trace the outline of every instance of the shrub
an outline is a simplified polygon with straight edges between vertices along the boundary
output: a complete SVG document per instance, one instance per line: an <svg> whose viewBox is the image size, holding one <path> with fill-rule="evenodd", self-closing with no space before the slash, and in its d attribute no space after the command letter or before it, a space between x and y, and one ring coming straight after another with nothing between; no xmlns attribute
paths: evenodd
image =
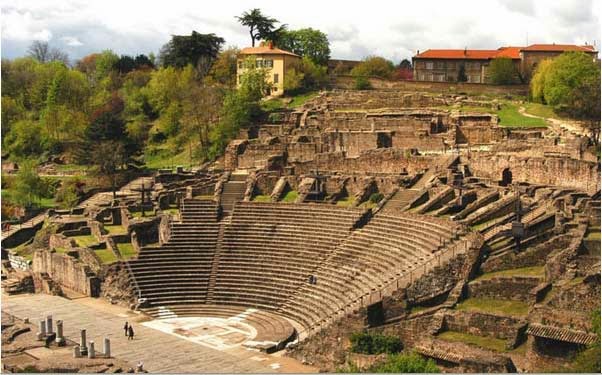
<svg viewBox="0 0 602 375"><path fill-rule="evenodd" d="M395 336L391 336L360 332L362 333L355 333L351 335L351 351L356 353L369 354L396 353L402 350L402 344L399 338Z"/></svg>
<svg viewBox="0 0 602 375"><path fill-rule="evenodd" d="M361 76L359 76L355 78L354 87L356 90L367 90L372 88L371 84L368 79L368 78Z"/></svg>
<svg viewBox="0 0 602 375"><path fill-rule="evenodd" d="M488 71L490 78L491 83L496 85L500 85L515 84L519 82L520 78L517 70L511 58L496 58L491 61Z"/></svg>
<svg viewBox="0 0 602 375"><path fill-rule="evenodd" d="M359 76L369 77L372 76L388 79L391 78L395 68L394 64L390 61L382 57L376 56L367 57L367 58L351 70L351 75L358 77Z"/></svg>
<svg viewBox="0 0 602 375"><path fill-rule="evenodd" d="M384 195L381 193L372 193L369 198L370 202L377 204L378 203L384 198Z"/></svg>
<svg viewBox="0 0 602 375"><path fill-rule="evenodd" d="M378 364L370 368L370 372L379 373L440 373L439 369L432 359L426 359L418 354L414 353L410 353L408 354L392 354L388 356L387 360L383 363Z"/></svg>

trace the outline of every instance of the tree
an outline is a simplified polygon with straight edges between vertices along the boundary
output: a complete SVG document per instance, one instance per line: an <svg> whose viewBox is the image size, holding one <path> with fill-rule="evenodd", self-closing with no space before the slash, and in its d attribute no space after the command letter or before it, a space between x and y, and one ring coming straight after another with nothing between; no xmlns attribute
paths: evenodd
<svg viewBox="0 0 602 375"><path fill-rule="evenodd" d="M239 51L239 49L235 47L230 47L220 52L212 66L207 78L208 78L208 84L213 84L215 83L229 87L234 87L236 84L237 58Z"/></svg>
<svg viewBox="0 0 602 375"><path fill-rule="evenodd" d="M280 27L276 28L274 24L279 22L277 19L266 16L262 14L260 9L255 8L245 12L240 16L235 17L241 24L241 25L249 27L249 32L252 42L252 47L255 47L255 40L270 40L278 43L280 36L286 29L286 25L281 25Z"/></svg>
<svg viewBox="0 0 602 375"><path fill-rule="evenodd" d="M109 180L114 199L116 199L116 193L118 177L121 170L128 160L125 148L122 142L114 141L103 141L96 144L92 149L92 162L95 167L96 174Z"/></svg>
<svg viewBox="0 0 602 375"><path fill-rule="evenodd" d="M172 35L172 39L166 44L161 49L159 57L161 64L165 67L173 66L174 67L182 68L189 64L199 70L199 73L207 73L213 62L216 58L224 41L224 39L213 34L201 34L193 30L190 36L180 35Z"/></svg>
<svg viewBox="0 0 602 375"><path fill-rule="evenodd" d="M351 75L356 77L360 76L367 77L375 76L376 77L387 78L385 79L391 78L394 68L394 66L392 62L382 57L376 56L372 56L365 59L351 70Z"/></svg>
<svg viewBox="0 0 602 375"><path fill-rule="evenodd" d="M530 90L531 100L537 102L541 103L545 103L544 93L545 81L552 63L552 59L547 59L540 62L531 80L530 86Z"/></svg>
<svg viewBox="0 0 602 375"><path fill-rule="evenodd" d="M404 59L400 62L399 67L401 69L412 69L412 65L411 61L407 59Z"/></svg>
<svg viewBox="0 0 602 375"><path fill-rule="evenodd" d="M56 48L50 48L49 44L46 42L35 40L30 46L28 50L28 55L43 63L54 61L58 61L68 65L69 61L68 55L64 52Z"/></svg>
<svg viewBox="0 0 602 375"><path fill-rule="evenodd" d="M488 71L490 82L495 85L507 85L519 83L520 79L519 74L512 59L505 57L499 57L501 58L496 58L491 61L488 68Z"/></svg>
<svg viewBox="0 0 602 375"><path fill-rule="evenodd" d="M44 184L42 179L38 175L36 169L36 163L32 160L27 160L19 164L19 170L12 184L11 199L17 204L23 207L28 208L32 207L39 203L44 194Z"/></svg>
<svg viewBox="0 0 602 375"><path fill-rule="evenodd" d="M298 62L296 62L290 66L285 77L284 88L288 93L292 93L321 88L328 82L327 67L315 64L310 58L306 56Z"/></svg>
<svg viewBox="0 0 602 375"><path fill-rule="evenodd" d="M315 29L309 28L294 30L287 30L282 33L278 42L279 47L305 57L309 57L314 63L321 65L327 65L330 55L329 41L325 33Z"/></svg>
<svg viewBox="0 0 602 375"><path fill-rule="evenodd" d="M595 119L599 121L600 89L600 67L593 61L592 57L582 52L565 52L554 59L545 78L544 94L545 102L553 106L556 110L566 112L578 118ZM586 92L591 96L587 97L579 93Z"/></svg>

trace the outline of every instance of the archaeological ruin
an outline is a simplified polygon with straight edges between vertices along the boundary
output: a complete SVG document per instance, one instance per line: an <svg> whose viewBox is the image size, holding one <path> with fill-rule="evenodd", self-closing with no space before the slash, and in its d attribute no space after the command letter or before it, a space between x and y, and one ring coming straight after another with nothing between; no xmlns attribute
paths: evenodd
<svg viewBox="0 0 602 375"><path fill-rule="evenodd" d="M350 339L357 332L398 337L404 347L433 360L443 372L539 372L563 367L581 350L599 340L592 325L592 313L600 309L600 164L593 135L578 124L549 123L546 128L503 127L496 113L501 103L489 96L384 90L326 90L296 109L275 109L259 124L242 130L219 161L194 169L163 170L134 179L118 191L115 200L110 192L99 192L72 210L49 210L26 225L2 233L2 290L11 297L3 304L2 339L16 340L19 328L39 344L50 336L20 313L18 295L32 293L75 298L87 296L130 311L137 324L169 331L194 341L202 328L215 333L211 346L225 351L237 345L254 353L278 353L315 371L335 371L350 365L365 368L383 356L354 353ZM74 336L69 346L79 356L87 341ZM204 328L176 324L198 317ZM30 248L30 257L18 256L14 248ZM144 364L151 371L170 370L155 366L150 358ZM97 359L87 370L95 371L107 364ZM15 317L5 327L5 313ZM116 343L112 354L125 350Z"/></svg>

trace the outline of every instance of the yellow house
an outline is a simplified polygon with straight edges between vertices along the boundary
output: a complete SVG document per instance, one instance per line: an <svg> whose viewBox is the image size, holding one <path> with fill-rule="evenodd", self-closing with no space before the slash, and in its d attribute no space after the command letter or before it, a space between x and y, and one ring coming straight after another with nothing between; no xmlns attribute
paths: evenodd
<svg viewBox="0 0 602 375"><path fill-rule="evenodd" d="M291 52L276 48L271 43L258 47L250 47L242 49L238 55L237 64L237 85L240 85L240 78L244 71L244 61L253 55L255 59L255 66L259 68L265 68L268 72L268 82L272 85L271 96L279 96L283 94L284 90L284 82L285 76L290 67L300 60L301 57Z"/></svg>

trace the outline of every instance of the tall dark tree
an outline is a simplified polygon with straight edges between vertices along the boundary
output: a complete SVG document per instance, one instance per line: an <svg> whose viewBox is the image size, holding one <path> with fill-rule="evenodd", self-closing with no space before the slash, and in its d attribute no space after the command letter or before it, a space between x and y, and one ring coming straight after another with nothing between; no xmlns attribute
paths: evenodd
<svg viewBox="0 0 602 375"><path fill-rule="evenodd" d="M400 62L399 67L401 69L412 69L412 65L411 61L407 59L404 59Z"/></svg>
<svg viewBox="0 0 602 375"><path fill-rule="evenodd" d="M254 48L256 40L267 40L274 41L277 45L282 33L287 29L285 23L278 27L274 25L279 22L276 18L271 18L262 14L260 9L256 8L246 12L239 16L236 17L241 24L248 27L252 42Z"/></svg>
<svg viewBox="0 0 602 375"><path fill-rule="evenodd" d="M190 64L196 68L200 65L206 65L208 60L211 64L215 60L224 42L224 39L213 34L203 34L193 31L190 36L177 35L173 35L171 40L161 48L160 54L159 58L163 66L172 66L180 68Z"/></svg>

